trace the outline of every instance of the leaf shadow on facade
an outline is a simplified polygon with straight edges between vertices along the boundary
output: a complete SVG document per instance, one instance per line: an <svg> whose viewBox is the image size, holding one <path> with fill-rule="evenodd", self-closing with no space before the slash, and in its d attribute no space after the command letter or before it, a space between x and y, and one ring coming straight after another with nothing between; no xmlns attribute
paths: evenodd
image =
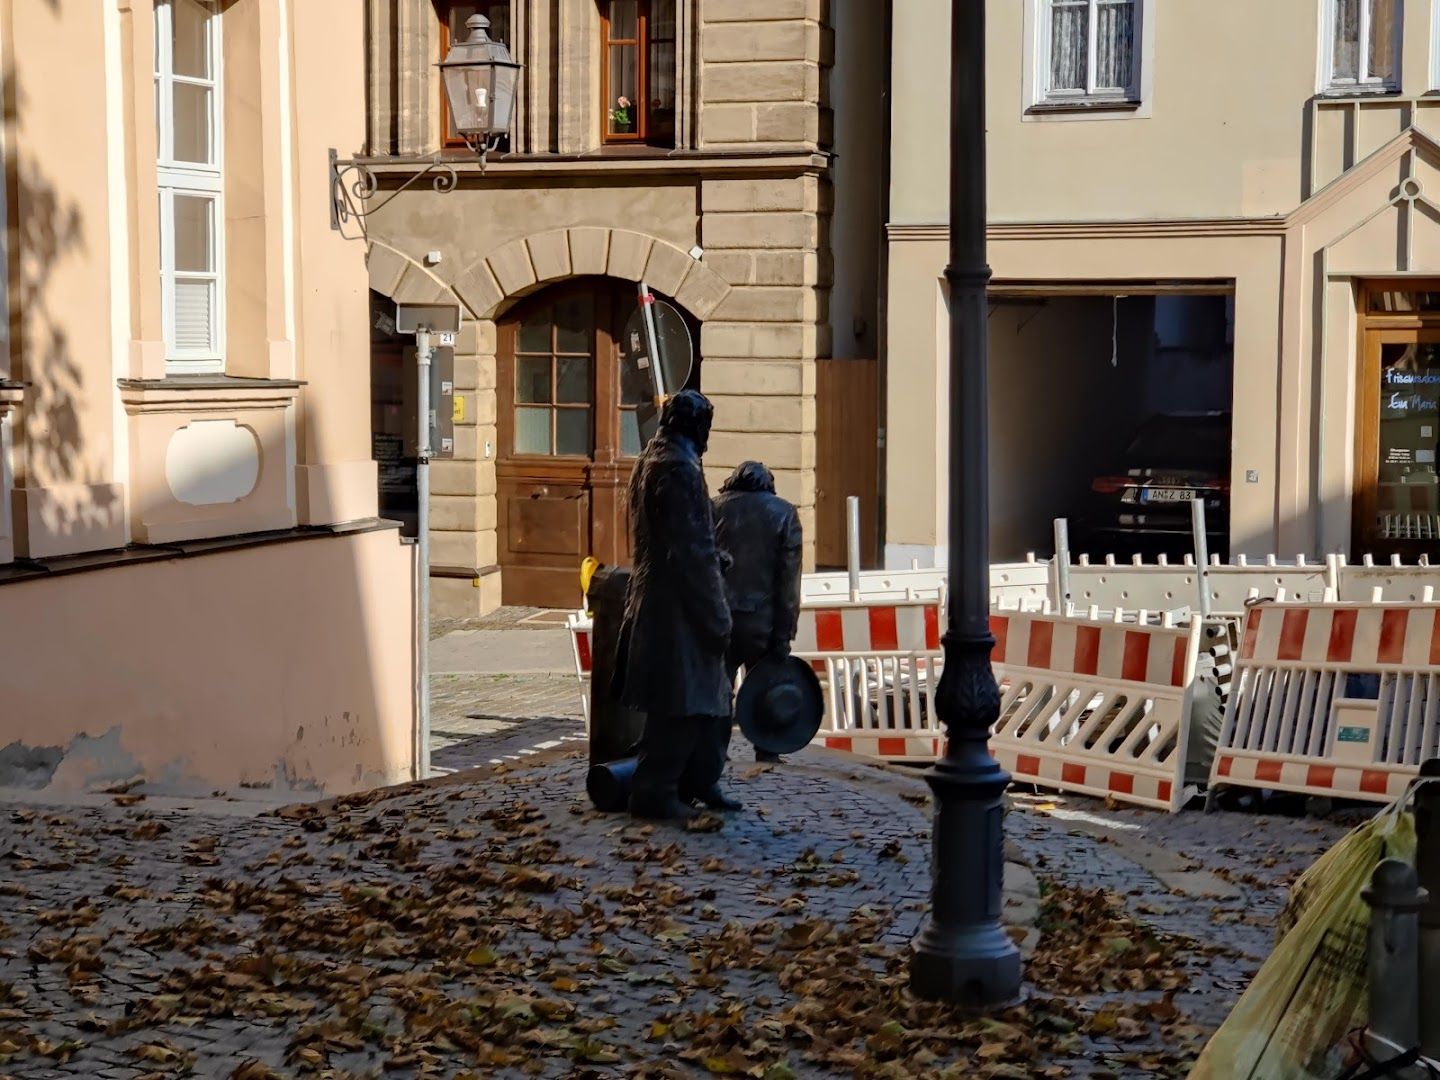
<svg viewBox="0 0 1440 1080"><path fill-rule="evenodd" d="M43 510L45 528L57 536L110 528L122 509L110 475L108 439L102 454L94 452L94 428L109 421L108 408L92 405L86 418L85 398L96 395L77 359L55 275L65 265L97 257L89 245L81 207L27 157L8 163L7 185L10 189L8 273L11 290L11 351L16 362L14 374L27 384L16 448L18 485L52 490ZM21 92L11 74L4 82L5 118L13 131L22 110ZM93 297L97 318L108 316L110 295ZM82 426L88 424L91 446L88 454Z"/></svg>

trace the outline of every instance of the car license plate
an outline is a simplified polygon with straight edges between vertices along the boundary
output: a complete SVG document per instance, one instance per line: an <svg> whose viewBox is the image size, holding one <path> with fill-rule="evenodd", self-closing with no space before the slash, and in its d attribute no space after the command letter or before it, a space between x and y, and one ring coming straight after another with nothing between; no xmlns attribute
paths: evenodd
<svg viewBox="0 0 1440 1080"><path fill-rule="evenodd" d="M1179 488L1146 488L1141 491L1141 503L1152 503L1189 502L1194 500L1196 493L1193 489Z"/></svg>

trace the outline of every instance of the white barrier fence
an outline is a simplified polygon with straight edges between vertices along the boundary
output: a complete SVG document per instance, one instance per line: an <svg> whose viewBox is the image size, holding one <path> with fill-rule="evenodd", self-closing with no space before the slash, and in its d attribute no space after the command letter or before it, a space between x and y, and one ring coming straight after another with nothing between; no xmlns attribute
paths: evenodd
<svg viewBox="0 0 1440 1080"><path fill-rule="evenodd" d="M1260 604L1247 614L1237 662L1237 678L1211 775L1211 787L1238 786L1388 802L1400 794L1426 758L1440 754L1440 606L1433 604L1331 604Z"/></svg>
<svg viewBox="0 0 1440 1080"><path fill-rule="evenodd" d="M891 761L933 762L942 750L943 734L929 706L931 690L939 674L941 618L940 602L914 603L880 601L872 603L804 606L792 652L814 666L825 690L826 712L816 742L826 747Z"/></svg>
<svg viewBox="0 0 1440 1080"><path fill-rule="evenodd" d="M1017 781L1103 797L1176 812L1186 802L1185 773L1191 694L1201 630L1199 619L1184 627L1116 623L1044 614L996 614L990 620L997 643L993 662L1002 686L1001 713L991 740L992 753Z"/></svg>

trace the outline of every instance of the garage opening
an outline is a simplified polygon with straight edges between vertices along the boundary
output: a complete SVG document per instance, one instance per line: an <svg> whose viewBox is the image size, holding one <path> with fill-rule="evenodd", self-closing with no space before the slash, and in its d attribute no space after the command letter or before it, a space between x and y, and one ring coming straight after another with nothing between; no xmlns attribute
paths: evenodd
<svg viewBox="0 0 1440 1080"><path fill-rule="evenodd" d="M1004 561L1053 552L1053 518L1069 518L1072 554L1100 559L1166 556L1177 561L1193 551L1190 500L1205 501L1209 552L1228 559L1234 302L1227 290L1200 293L1164 292L1148 295L1043 295L1022 291L992 296L990 317L991 531L992 559Z"/></svg>

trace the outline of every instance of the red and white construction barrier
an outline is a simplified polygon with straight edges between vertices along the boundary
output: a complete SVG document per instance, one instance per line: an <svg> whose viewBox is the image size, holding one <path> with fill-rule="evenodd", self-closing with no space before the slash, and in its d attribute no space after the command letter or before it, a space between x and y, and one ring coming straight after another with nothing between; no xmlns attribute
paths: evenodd
<svg viewBox="0 0 1440 1080"><path fill-rule="evenodd" d="M793 653L812 663L821 678L826 697L826 714L815 742L824 747L892 761L933 761L943 749L943 734L929 707L930 691L938 674L941 615L939 601L925 603L883 602L828 604L802 607Z"/></svg>
<svg viewBox="0 0 1440 1080"><path fill-rule="evenodd" d="M995 613L990 622L997 644L992 660L1002 685L1001 714L990 743L993 754L1016 780L1173 811L1182 807L1191 692L1201 627L1196 619L1187 628L1117 623L1033 613Z"/></svg>
<svg viewBox="0 0 1440 1080"><path fill-rule="evenodd" d="M1440 606L1433 604L1269 604L1253 607L1246 615L1236 667L1236 680L1211 775L1211 787L1240 786L1388 802L1400 794L1425 759L1440 753Z"/></svg>

